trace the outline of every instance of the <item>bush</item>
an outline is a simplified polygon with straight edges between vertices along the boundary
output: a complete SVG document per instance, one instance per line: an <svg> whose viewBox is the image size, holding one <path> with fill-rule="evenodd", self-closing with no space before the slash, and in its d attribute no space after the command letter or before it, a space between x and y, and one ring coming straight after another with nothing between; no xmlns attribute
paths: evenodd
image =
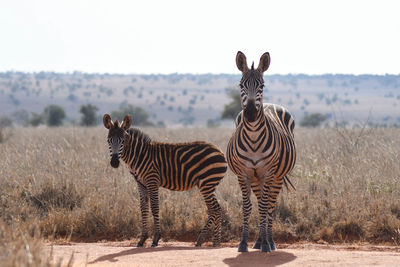
<svg viewBox="0 0 400 267"><path fill-rule="evenodd" d="M302 120L300 122L300 126L307 127L317 127L328 118L324 115L320 113L312 113L304 116Z"/></svg>
<svg viewBox="0 0 400 267"><path fill-rule="evenodd" d="M3 128L12 126L13 122L12 121L9 117L3 116L1 117L0 118L0 128Z"/></svg>
<svg viewBox="0 0 400 267"><path fill-rule="evenodd" d="M98 108L96 106L89 104L85 105L82 105L80 108L80 113L82 113L82 116L81 125L86 126L93 126L97 124L97 118L96 113L98 110Z"/></svg>
<svg viewBox="0 0 400 267"><path fill-rule="evenodd" d="M221 116L222 119L235 119L237 115L242 109L241 104L241 100L240 95L238 91L232 88L231 89L227 89L229 97L232 99L230 103L226 104L222 113Z"/></svg>
<svg viewBox="0 0 400 267"><path fill-rule="evenodd" d="M32 118L29 120L29 124L35 127L39 125L44 123L44 116L42 114L32 113Z"/></svg>
<svg viewBox="0 0 400 267"><path fill-rule="evenodd" d="M29 124L30 115L28 111L24 109L20 109L12 113L12 117L15 122L21 125L26 126Z"/></svg>
<svg viewBox="0 0 400 267"><path fill-rule="evenodd" d="M131 116L133 121L133 125L142 126L151 126L155 125L153 123L149 121L150 114L145 110L144 109L139 107L135 107L130 104L126 104L128 105L121 105L119 110L112 111L111 114L112 119L116 119L116 118L121 122L126 115L130 115Z"/></svg>
<svg viewBox="0 0 400 267"><path fill-rule="evenodd" d="M64 110L61 106L55 105L50 105L45 108L44 112L46 120L46 124L49 126L59 126L63 124L63 120L65 119L66 115L65 111Z"/></svg>

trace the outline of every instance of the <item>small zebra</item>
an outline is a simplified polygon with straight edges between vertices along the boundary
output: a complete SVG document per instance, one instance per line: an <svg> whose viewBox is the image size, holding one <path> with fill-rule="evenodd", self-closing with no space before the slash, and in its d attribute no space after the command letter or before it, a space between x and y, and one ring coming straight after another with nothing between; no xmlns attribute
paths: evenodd
<svg viewBox="0 0 400 267"><path fill-rule="evenodd" d="M149 197L151 209L154 219L154 226L155 230L152 247L158 246L161 233L159 219L159 198L158 193L159 187L177 191L185 191L197 186L201 193L208 209L208 220L198 237L196 246L200 246L205 240L207 232L214 224L214 231L213 246L219 246L221 239L221 208L215 196L215 191L217 186L227 170L227 163L223 152L211 143L201 142L179 143L175 144L152 141L149 136L138 129L130 128L133 119L127 114L120 125L117 119L113 123L109 114L104 114L103 121L105 128L109 129L108 136L108 141L111 159L110 163L112 167L118 168L120 158L129 166L130 172L137 182L140 196L140 204L142 220L142 231L141 238L136 247L142 247L148 236L147 222L149 211Z"/></svg>
<svg viewBox="0 0 400 267"><path fill-rule="evenodd" d="M241 241L238 248L238 252L248 252L247 242L248 236L248 222L252 208L250 197L251 189L257 197L260 217L260 224L259 235L253 248L259 249L263 252L269 252L276 249L272 234L272 213L275 208L277 199L283 183L288 187L288 183L293 187L286 175L294 168L296 157L296 150L293 131L295 124L292 115L283 107L273 104L262 104L264 83L263 74L268 68L270 63L270 57L268 52L261 56L258 68L254 70L254 62L249 70L245 55L239 51L236 58L237 67L242 73L240 85L242 111L238 115L236 119L236 129L228 143L226 156L230 168L237 175L243 198L243 225ZM265 228L268 220L268 229Z"/></svg>

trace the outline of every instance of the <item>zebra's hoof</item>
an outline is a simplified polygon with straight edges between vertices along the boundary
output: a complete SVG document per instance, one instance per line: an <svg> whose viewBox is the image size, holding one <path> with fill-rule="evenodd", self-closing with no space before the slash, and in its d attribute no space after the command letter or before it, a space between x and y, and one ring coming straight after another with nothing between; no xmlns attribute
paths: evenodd
<svg viewBox="0 0 400 267"><path fill-rule="evenodd" d="M248 252L248 246L246 242L245 241L241 241L238 248L238 252Z"/></svg>
<svg viewBox="0 0 400 267"><path fill-rule="evenodd" d="M261 244L261 248L260 251L263 252L271 252L271 248L269 244L267 243L263 243L265 244Z"/></svg>
<svg viewBox="0 0 400 267"><path fill-rule="evenodd" d="M220 242L213 242L213 247L220 247Z"/></svg>
<svg viewBox="0 0 400 267"><path fill-rule="evenodd" d="M201 246L204 242L204 238L201 236L200 235L197 241L195 246L197 247L201 247Z"/></svg>
<svg viewBox="0 0 400 267"><path fill-rule="evenodd" d="M152 243L151 247L157 247L159 245L156 243Z"/></svg>
<svg viewBox="0 0 400 267"><path fill-rule="evenodd" d="M143 247L143 243L139 242L136 247Z"/></svg>
<svg viewBox="0 0 400 267"><path fill-rule="evenodd" d="M256 249L260 249L261 247L261 242L257 240L256 243L255 242L253 248Z"/></svg>
<svg viewBox="0 0 400 267"><path fill-rule="evenodd" d="M269 244L272 251L276 250L276 246L274 242L275 241L270 241Z"/></svg>

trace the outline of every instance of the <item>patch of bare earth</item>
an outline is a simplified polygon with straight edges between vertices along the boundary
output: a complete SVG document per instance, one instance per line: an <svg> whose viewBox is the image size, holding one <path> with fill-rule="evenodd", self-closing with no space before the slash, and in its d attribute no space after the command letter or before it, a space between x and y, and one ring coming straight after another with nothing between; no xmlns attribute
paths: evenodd
<svg viewBox="0 0 400 267"><path fill-rule="evenodd" d="M73 266L400 266L400 247L386 246L358 245L288 244L278 245L278 249L271 253L263 253L250 248L248 253L238 253L236 244L224 244L219 249L208 246L197 248L192 243L174 242L161 243L158 248L136 248L134 242L104 242L102 243L71 243L66 245L48 244L45 247L46 256L52 255L54 262L61 262L63 267L72 262Z"/></svg>

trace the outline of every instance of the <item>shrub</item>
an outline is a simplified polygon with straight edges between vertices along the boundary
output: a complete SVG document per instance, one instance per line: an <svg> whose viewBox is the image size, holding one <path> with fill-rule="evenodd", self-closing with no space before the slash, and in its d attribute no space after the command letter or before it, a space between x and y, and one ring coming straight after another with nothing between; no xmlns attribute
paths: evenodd
<svg viewBox="0 0 400 267"><path fill-rule="evenodd" d="M320 126L322 122L323 122L327 119L326 115L324 115L320 113L312 113L304 116L302 120L300 122L300 126L307 127L316 127Z"/></svg>
<svg viewBox="0 0 400 267"><path fill-rule="evenodd" d="M82 113L81 125L86 126L93 126L97 124L97 118L96 113L98 110L98 108L96 106L89 104L85 105L82 105L80 108L80 113Z"/></svg>
<svg viewBox="0 0 400 267"><path fill-rule="evenodd" d="M231 102L230 102L224 106L224 109L221 115L221 118L224 119L235 119L238 114L242 109L241 104L241 100L239 92L237 90L230 88L232 89L227 89L228 96L231 98Z"/></svg>
<svg viewBox="0 0 400 267"><path fill-rule="evenodd" d="M50 105L45 108L44 113L46 120L46 124L49 126L59 126L63 124L63 120L65 119L66 115L65 111L64 110L61 106L55 105Z"/></svg>
<svg viewBox="0 0 400 267"><path fill-rule="evenodd" d="M115 110L111 112L111 115L112 119L118 118L117 119L121 122L126 115L130 115L131 116L133 121L133 125L142 126L151 126L155 125L153 123L149 121L150 114L147 111L140 107L136 107L130 104L126 104L128 105L121 105L119 109L120 110Z"/></svg>

